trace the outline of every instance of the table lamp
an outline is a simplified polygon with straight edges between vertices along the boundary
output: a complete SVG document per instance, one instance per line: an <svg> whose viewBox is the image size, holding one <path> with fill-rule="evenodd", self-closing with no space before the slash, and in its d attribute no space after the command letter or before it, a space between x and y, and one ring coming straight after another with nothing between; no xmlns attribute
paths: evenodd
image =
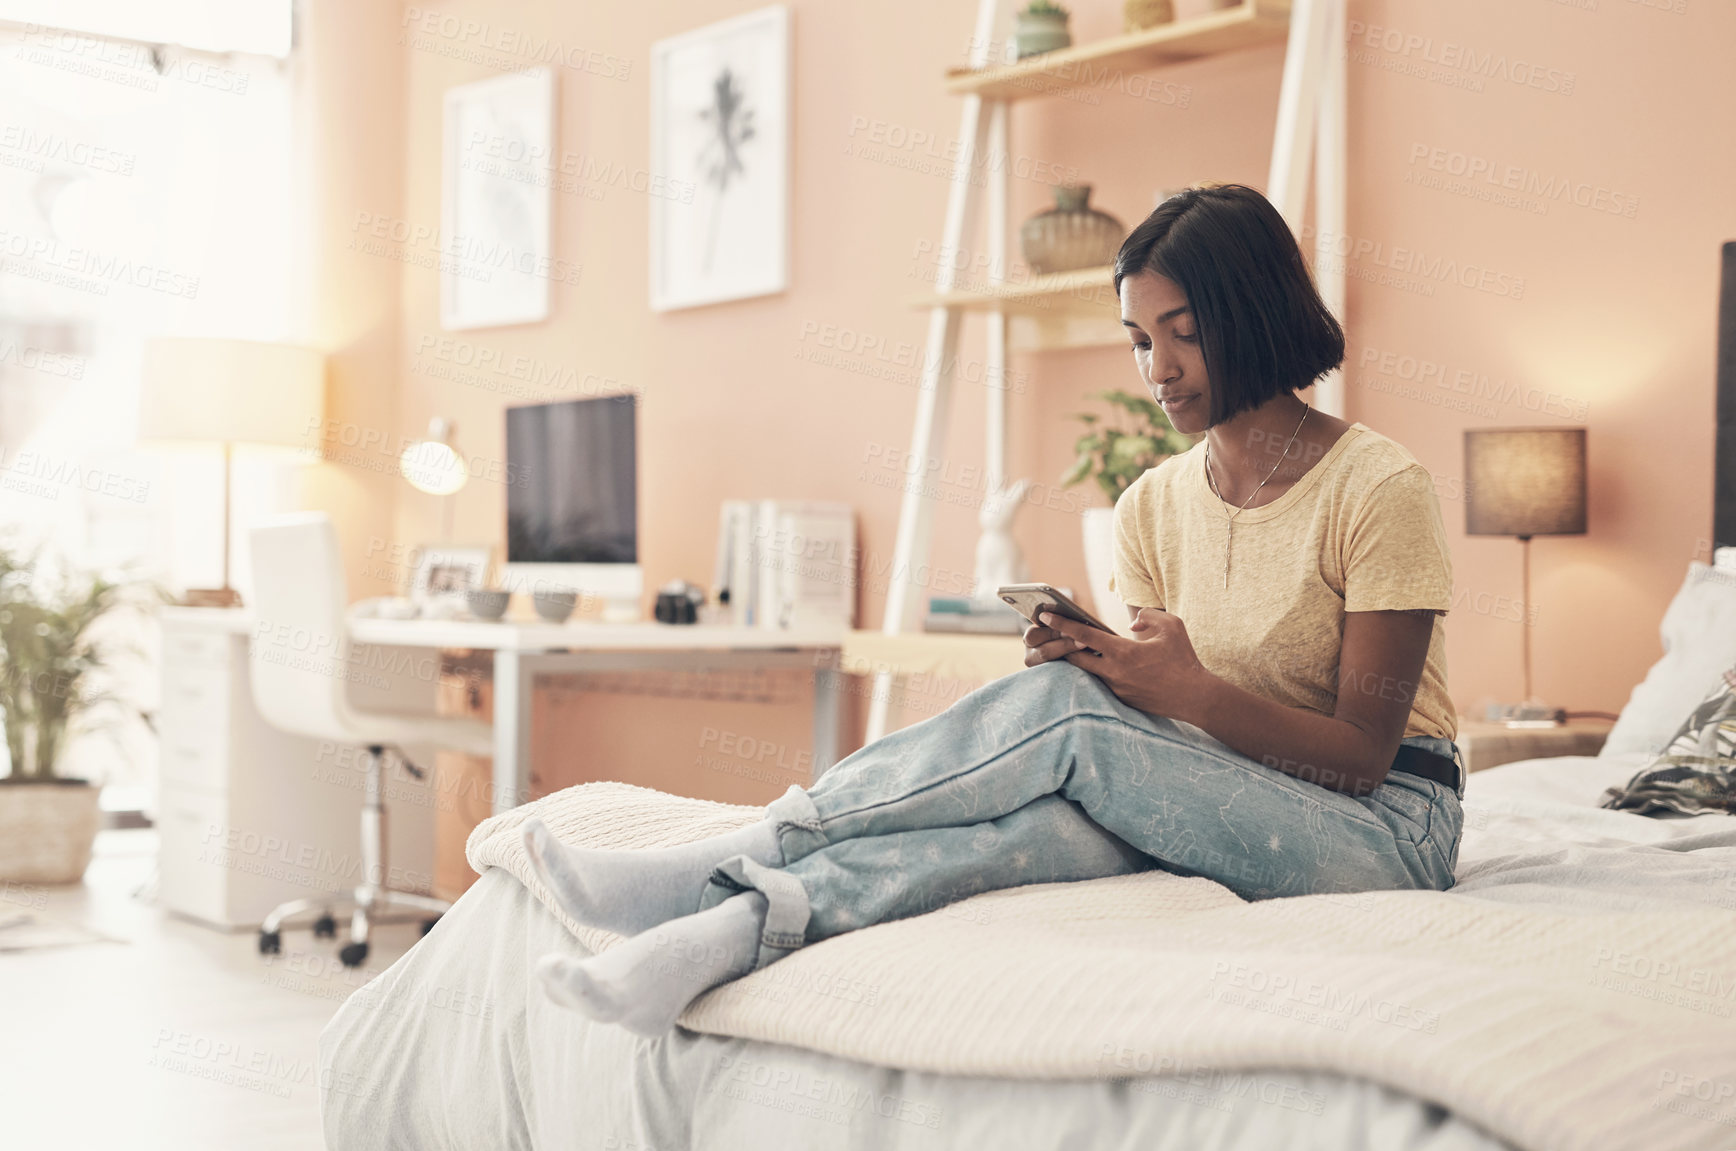
<svg viewBox="0 0 1736 1151"><path fill-rule="evenodd" d="M1510 724L1549 721L1553 713L1533 702L1529 606L1530 540L1535 535L1586 534L1587 526L1586 431L1582 428L1468 429L1465 433L1466 534L1516 536L1522 544L1522 623L1523 699L1517 707L1499 709Z"/></svg>
<svg viewBox="0 0 1736 1151"><path fill-rule="evenodd" d="M223 587L215 589L189 589L184 599L189 606L234 607L240 605L240 595L230 586L230 498L232 453L235 445L305 449L323 419L324 357L317 349L294 345L223 339L169 338L147 341L144 358L140 435L142 441L221 444L223 452Z"/></svg>

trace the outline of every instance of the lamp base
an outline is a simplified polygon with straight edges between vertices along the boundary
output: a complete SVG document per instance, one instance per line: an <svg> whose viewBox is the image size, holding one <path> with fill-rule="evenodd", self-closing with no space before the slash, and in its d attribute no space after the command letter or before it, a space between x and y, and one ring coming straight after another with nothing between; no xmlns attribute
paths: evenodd
<svg viewBox="0 0 1736 1151"><path fill-rule="evenodd" d="M1556 727L1565 723L1565 714L1563 710L1533 702L1520 704L1490 704L1486 709L1485 720L1491 723L1501 723L1514 728Z"/></svg>
<svg viewBox="0 0 1736 1151"><path fill-rule="evenodd" d="M226 586L222 588L210 589L188 589L184 594L182 601L184 606L205 608L238 608L242 606L242 598L235 589Z"/></svg>

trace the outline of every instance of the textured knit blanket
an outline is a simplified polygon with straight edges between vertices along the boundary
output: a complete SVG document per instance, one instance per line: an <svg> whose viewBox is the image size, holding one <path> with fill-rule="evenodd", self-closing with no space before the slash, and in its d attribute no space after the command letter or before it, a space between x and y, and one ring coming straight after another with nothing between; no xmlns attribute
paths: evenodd
<svg viewBox="0 0 1736 1151"><path fill-rule="evenodd" d="M798 1046L880 1065L964 1075L1041 1079L1126 1078L1175 1072L1201 1074L1268 1068L1323 1070L1376 1081L1448 1108L1521 1149L1736 1149L1736 910L1659 902L1660 909L1615 910L1565 901L1532 903L1530 878L1483 898L1459 893L1389 892L1245 902L1215 882L1157 873L988 893L920 917L878 926L822 942L698 999L680 1022L693 1030ZM761 810L674 797L622 784L598 783L570 789L487 820L469 839L472 866L508 868L592 952L608 948L617 937L573 922L531 872L518 839L518 825L535 813L566 843L636 849L683 842L746 824Z"/></svg>

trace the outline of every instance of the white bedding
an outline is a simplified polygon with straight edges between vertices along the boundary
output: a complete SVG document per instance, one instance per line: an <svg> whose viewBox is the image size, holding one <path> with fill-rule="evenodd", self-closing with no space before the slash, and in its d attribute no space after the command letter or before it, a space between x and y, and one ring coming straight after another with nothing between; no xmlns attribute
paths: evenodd
<svg viewBox="0 0 1736 1151"><path fill-rule="evenodd" d="M533 962L547 951L576 946L567 930L503 868L491 869L425 941L343 1006L321 1039L327 1142L336 1149L396 1146L421 1148L954 1147L1396 1148L1436 1151L1507 1146L1457 1116L1366 1079L1299 1069L1204 1070L1181 1076L1141 1077L1137 1052L1122 1061L1132 1078L1038 1082L894 1070L776 1044L685 1031L648 1043L549 1004L527 979ZM1634 761L1574 759L1511 765L1473 777L1456 895L1575 911L1696 906L1713 925L1736 923L1736 822L1719 815L1671 823L1589 808L1604 786L1627 779ZM1682 988L1614 952L1587 976L1637 1000L1675 994L1690 1011L1728 1019L1736 972L1691 973ZM1696 1101L1691 1090L1680 1105L1708 1107L1703 1146L1736 1146L1736 1128L1718 1122L1736 1103ZM842 1011L878 989L842 980L832 992ZM969 903L938 915L973 915ZM1560 1144L1598 1145L1595 1134ZM1701 1080L1685 1067L1681 1083Z"/></svg>

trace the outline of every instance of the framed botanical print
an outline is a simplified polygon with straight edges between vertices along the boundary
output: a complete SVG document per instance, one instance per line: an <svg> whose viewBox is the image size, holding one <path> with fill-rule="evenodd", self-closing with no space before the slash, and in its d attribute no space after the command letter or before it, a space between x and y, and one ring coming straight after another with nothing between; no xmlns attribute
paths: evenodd
<svg viewBox="0 0 1736 1151"><path fill-rule="evenodd" d="M537 322L549 316L551 279L568 279L567 262L556 259L551 249L552 186L550 158L554 133L554 79L552 69L543 67L454 87L445 93L441 235L438 244L441 324L447 331Z"/></svg>
<svg viewBox="0 0 1736 1151"><path fill-rule="evenodd" d="M788 287L789 115L789 8L777 4L655 43L651 58L650 296L652 309L662 311L772 294Z"/></svg>

